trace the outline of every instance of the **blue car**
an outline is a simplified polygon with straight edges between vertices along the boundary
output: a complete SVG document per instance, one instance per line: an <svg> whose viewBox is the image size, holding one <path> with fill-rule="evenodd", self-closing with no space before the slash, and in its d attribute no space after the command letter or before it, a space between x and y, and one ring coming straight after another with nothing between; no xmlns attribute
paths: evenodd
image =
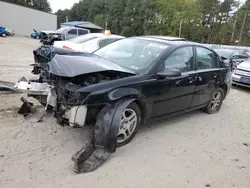
<svg viewBox="0 0 250 188"><path fill-rule="evenodd" d="M1 37L5 37L9 35L7 28L5 27L0 26L0 35Z"/></svg>
<svg viewBox="0 0 250 188"><path fill-rule="evenodd" d="M40 39L41 37L40 33L39 33L34 29L33 29L35 33L32 33L30 37L36 39Z"/></svg>

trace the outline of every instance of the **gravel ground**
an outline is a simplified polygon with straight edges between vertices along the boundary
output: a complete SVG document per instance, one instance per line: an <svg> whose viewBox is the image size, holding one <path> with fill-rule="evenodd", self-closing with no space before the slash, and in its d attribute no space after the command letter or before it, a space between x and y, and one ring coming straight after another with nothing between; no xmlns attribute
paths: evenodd
<svg viewBox="0 0 250 188"><path fill-rule="evenodd" d="M223 188L250 188L250 117L248 112L250 112L249 93L248 89L233 88L224 103L220 112L213 115L208 115L198 111L190 113L164 121L158 122L142 127L133 141L128 145L119 149L103 166L93 173L77 175L71 172L72 162L71 157L89 138L90 132L88 128L82 129L72 129L68 127L60 127L52 117L42 123L35 123L33 118L26 119L16 114L16 110L20 103L20 95L0 95L0 188L7 188L49 188L100 187L104 188L123 187L143 187L200 188L204 187ZM33 63L32 50L39 45L38 41L26 38L11 37L6 39L0 38L0 80L15 82L20 77L24 75L30 75L30 69L29 64Z"/></svg>

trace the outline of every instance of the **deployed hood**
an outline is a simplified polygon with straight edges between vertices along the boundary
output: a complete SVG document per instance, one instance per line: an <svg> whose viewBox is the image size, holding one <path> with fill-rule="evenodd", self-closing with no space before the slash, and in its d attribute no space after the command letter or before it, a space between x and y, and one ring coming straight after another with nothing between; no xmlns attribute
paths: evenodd
<svg viewBox="0 0 250 188"><path fill-rule="evenodd" d="M243 70L250 71L250 61L245 61L241 63L236 67L239 69Z"/></svg>
<svg viewBox="0 0 250 188"><path fill-rule="evenodd" d="M136 74L135 73L114 63L99 57L93 54L86 54L83 56L63 55L56 55L49 64L50 72L51 73L58 76L65 77L74 77L85 74L92 73L107 71L115 71L127 73Z"/></svg>

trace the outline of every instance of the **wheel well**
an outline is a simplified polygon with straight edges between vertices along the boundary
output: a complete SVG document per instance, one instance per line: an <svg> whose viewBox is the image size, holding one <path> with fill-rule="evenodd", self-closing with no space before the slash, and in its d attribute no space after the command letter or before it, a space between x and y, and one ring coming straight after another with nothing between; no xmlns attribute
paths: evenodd
<svg viewBox="0 0 250 188"><path fill-rule="evenodd" d="M224 92L224 99L227 92L227 88L228 90L227 85L224 84L219 87L222 88Z"/></svg>
<svg viewBox="0 0 250 188"><path fill-rule="evenodd" d="M144 124L147 118L146 119L147 115L147 109L145 104L143 104L145 103L141 101L137 99L137 100L134 101L138 106L140 108L142 117L141 116L142 124Z"/></svg>

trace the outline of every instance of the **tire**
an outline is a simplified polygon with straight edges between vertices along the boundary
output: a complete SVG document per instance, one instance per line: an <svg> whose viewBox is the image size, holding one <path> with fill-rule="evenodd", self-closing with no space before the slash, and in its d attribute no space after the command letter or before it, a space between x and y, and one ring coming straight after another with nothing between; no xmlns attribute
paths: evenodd
<svg viewBox="0 0 250 188"><path fill-rule="evenodd" d="M135 136L141 124L141 111L137 104L133 102L134 103L130 103L122 113L121 115L121 120L119 128L119 132L117 136L117 147L121 147L127 145ZM119 140L120 135L119 134L121 129L123 125L122 126L123 117L123 113L127 111L135 112L137 120L134 126L136 127L132 128L133 131L127 139L123 141Z"/></svg>
<svg viewBox="0 0 250 188"><path fill-rule="evenodd" d="M39 39L41 37L36 36L36 39Z"/></svg>
<svg viewBox="0 0 250 188"><path fill-rule="evenodd" d="M223 89L221 88L217 88L213 93L210 100L208 104L204 109L204 113L205 112L209 114L213 114L218 112L221 108L223 102L224 96L225 94Z"/></svg>
<svg viewBox="0 0 250 188"><path fill-rule="evenodd" d="M6 37L7 35L4 33L1 34L2 37Z"/></svg>

